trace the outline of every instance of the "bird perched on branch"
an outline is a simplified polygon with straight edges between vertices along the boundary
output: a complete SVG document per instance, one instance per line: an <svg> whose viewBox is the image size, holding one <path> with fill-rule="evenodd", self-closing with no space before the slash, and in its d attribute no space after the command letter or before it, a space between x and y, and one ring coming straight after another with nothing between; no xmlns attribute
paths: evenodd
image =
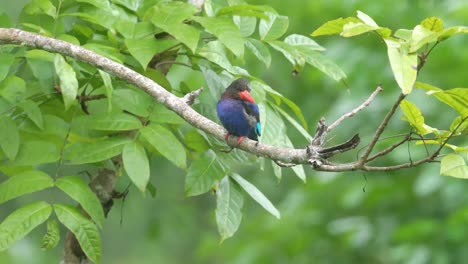
<svg viewBox="0 0 468 264"><path fill-rule="evenodd" d="M261 134L261 127L259 113L259 108L250 94L249 80L243 78L239 78L230 84L222 95L217 105L217 114L222 124L227 129L226 140L232 135L237 136L237 144L240 144L245 137L247 137L258 142L258 138Z"/></svg>

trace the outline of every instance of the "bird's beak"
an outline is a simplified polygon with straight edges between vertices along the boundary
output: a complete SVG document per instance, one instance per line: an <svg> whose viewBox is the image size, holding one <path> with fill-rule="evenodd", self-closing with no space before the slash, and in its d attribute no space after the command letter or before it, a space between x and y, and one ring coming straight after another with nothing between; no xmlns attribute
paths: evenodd
<svg viewBox="0 0 468 264"><path fill-rule="evenodd" d="M253 98L250 94L248 90L243 90L245 91L239 92L239 94L240 98L246 101L253 103L255 103L255 102Z"/></svg>

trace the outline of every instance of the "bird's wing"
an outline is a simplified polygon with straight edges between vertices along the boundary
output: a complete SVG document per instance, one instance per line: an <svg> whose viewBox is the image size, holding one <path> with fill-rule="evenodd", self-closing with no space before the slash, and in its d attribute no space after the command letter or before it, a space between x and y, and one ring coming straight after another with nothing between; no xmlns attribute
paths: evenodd
<svg viewBox="0 0 468 264"><path fill-rule="evenodd" d="M261 129L260 120L259 109L257 104L245 101L243 101L242 100L245 111L247 119L249 122L249 124L254 130L257 135L261 135Z"/></svg>

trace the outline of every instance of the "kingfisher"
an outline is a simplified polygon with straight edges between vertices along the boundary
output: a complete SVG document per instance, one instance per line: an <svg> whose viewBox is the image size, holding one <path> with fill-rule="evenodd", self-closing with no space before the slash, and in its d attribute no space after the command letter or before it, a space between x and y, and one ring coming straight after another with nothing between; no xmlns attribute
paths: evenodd
<svg viewBox="0 0 468 264"><path fill-rule="evenodd" d="M241 78L232 82L225 90L217 104L217 114L222 124L226 128L227 132L225 137L226 141L230 135L238 136L237 143L239 145L245 137L253 140L258 141L258 136L261 136L261 126L258 106L254 100L250 93L249 80Z"/></svg>

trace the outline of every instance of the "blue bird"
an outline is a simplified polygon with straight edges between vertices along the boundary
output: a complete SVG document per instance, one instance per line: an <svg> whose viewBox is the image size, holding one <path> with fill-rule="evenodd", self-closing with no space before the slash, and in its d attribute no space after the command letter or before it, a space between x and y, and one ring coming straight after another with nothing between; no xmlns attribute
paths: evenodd
<svg viewBox="0 0 468 264"><path fill-rule="evenodd" d="M222 124L227 129L226 140L232 135L237 136L237 144L240 144L245 137L247 137L258 142L258 136L261 136L261 128L259 112L259 108L250 94L249 80L242 78L240 78L231 83L226 89L217 104L217 114Z"/></svg>

